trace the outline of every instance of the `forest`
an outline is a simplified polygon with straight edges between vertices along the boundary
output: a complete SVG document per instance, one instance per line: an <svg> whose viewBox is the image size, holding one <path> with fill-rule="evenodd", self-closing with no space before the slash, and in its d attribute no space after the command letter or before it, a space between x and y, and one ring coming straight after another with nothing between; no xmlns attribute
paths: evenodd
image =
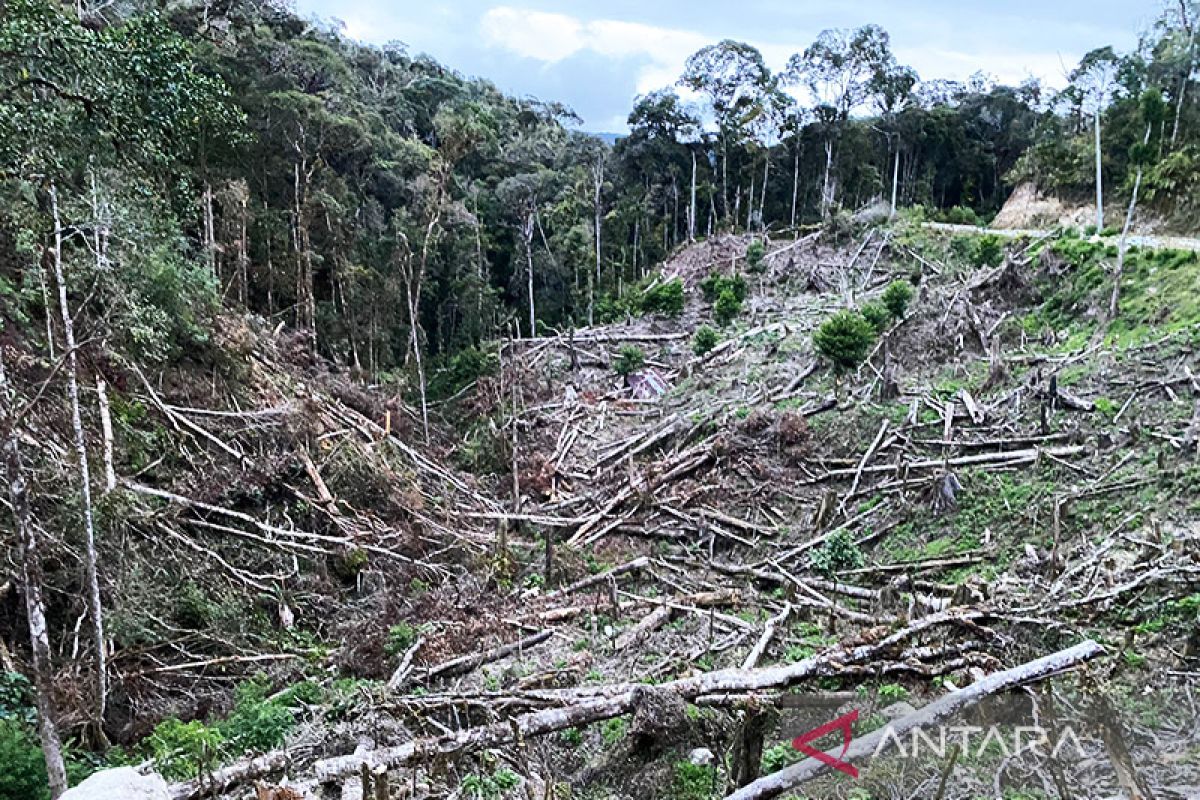
<svg viewBox="0 0 1200 800"><path fill-rule="evenodd" d="M690 55L676 83L633 99L627 133L609 143L560 101L514 96L399 43L369 47L274 0L0 1L0 542L0 800L379 797L572 798L1184 797L1200 780L1194 685L1200 673L1200 262L1200 5L1171 0L1127 52L1096 42L1060 85L926 76L899 62L881 26L823 30L774 72L754 46L725 38ZM1008 689L1069 729L1084 706L1104 720L1078 760L962 749L913 767L878 756L888 722L905 735ZM866 708L849 758L875 754L854 786L787 745L810 725L786 702L800 687Z"/></svg>

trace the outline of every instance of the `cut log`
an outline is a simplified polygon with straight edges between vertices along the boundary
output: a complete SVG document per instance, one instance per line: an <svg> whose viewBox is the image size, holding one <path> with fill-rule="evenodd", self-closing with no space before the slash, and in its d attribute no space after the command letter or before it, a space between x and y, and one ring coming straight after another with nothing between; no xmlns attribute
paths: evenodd
<svg viewBox="0 0 1200 800"><path fill-rule="evenodd" d="M869 758L879 750L886 749L889 742L903 741L911 731L931 726L949 718L993 694L1054 675L1105 654L1105 649L1093 641L1086 641L1078 645L1012 669L993 674L970 686L952 693L866 736L857 739L844 751L832 750L827 754L838 761L848 762ZM755 781L727 796L726 800L763 800L780 796L827 771L831 766L817 759L808 759Z"/></svg>
<svg viewBox="0 0 1200 800"><path fill-rule="evenodd" d="M1042 453L1061 458L1081 455L1088 451L1082 444L1050 448L1036 448L977 454L949 459L932 459L910 462L903 465L909 471L919 469L936 469L945 467L994 465L999 466L1013 466L1035 462ZM832 470L823 475L805 482L810 484L833 479L852 477L858 472L855 468ZM897 467L891 463L866 467L862 470L862 474L882 473L894 471Z"/></svg>
<svg viewBox="0 0 1200 800"><path fill-rule="evenodd" d="M456 731L439 736L417 739L398 746L319 760L310 767L318 783L335 783L360 773L363 763L374 769L400 766L439 756L497 747L511 742L628 714L634 709L636 690L641 684L617 686L611 695L589 699L569 706L526 713L495 724ZM748 670L732 668L667 682L661 686L689 701L701 696L743 694L790 686L811 678L832 674L844 666L862 664L885 658L913 637L938 626L977 622L987 617L984 611L961 609L929 615L877 640L836 646L822 653L791 664ZM235 763L207 774L202 782L195 780L171 785L172 800L195 800L283 769L290 763L286 752L278 751L252 760ZM607 691L606 687L588 687L599 695Z"/></svg>
<svg viewBox="0 0 1200 800"><path fill-rule="evenodd" d="M493 648L484 652L460 657L430 668L416 677L421 682L452 677L468 673L484 664L496 661L515 653L535 646L549 639L553 634L553 630L545 630L511 643Z"/></svg>
<svg viewBox="0 0 1200 800"><path fill-rule="evenodd" d="M615 578L620 575L645 568L650 562L649 557L643 556L631 561L595 575L587 577L567 586L556 590L545 595L545 599L556 599L607 581L611 577Z"/></svg>

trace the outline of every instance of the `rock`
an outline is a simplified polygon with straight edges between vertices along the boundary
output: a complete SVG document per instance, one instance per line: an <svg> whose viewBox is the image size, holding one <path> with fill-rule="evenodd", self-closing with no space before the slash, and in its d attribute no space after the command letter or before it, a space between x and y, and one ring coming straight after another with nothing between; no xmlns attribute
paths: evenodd
<svg viewBox="0 0 1200 800"><path fill-rule="evenodd" d="M689 759L690 763L696 766L710 766L715 762L715 757L712 751L707 748L700 747L692 750L689 754Z"/></svg>
<svg viewBox="0 0 1200 800"><path fill-rule="evenodd" d="M686 706L681 696L673 690L655 686L639 686L634 691L634 711L630 731L636 748L640 750L652 749L656 746L678 738L684 733L687 724Z"/></svg>
<svg viewBox="0 0 1200 800"><path fill-rule="evenodd" d="M162 777L156 774L142 775L131 767L122 767L97 772L61 796L60 800L170 800L168 786Z"/></svg>

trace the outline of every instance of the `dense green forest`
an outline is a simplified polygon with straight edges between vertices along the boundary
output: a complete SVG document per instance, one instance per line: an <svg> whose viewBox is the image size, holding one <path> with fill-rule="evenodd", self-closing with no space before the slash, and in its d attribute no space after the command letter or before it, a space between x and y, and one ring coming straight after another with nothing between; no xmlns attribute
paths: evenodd
<svg viewBox="0 0 1200 800"><path fill-rule="evenodd" d="M142 356L164 361L201 348L205 326L197 320L227 303L308 332L321 353L375 381L391 379L504 332L581 325L618 307L615 298L681 242L724 230L786 231L880 198L957 221L988 219L1019 181L1034 180L1042 190L1085 200L1095 185L1092 115L1100 109L1104 182L1115 200L1128 195L1135 162L1147 161L1144 196L1163 215L1193 220L1200 155L1200 99L1194 90L1195 30L1189 7L1167 11L1134 53L1090 53L1063 92L1034 83L1003 87L981 73L966 84L920 77L893 59L886 31L870 26L854 31L827 31L773 75L754 47L726 40L692 55L679 83L701 102L689 105L672 86L638 98L629 116L630 133L610 148L578 129L571 110L551 101L509 98L484 79L468 78L401 46L365 47L270 2L172 3L162 10L127 2L92 12L31 0L9 0L0 29L0 158L9 256L3 288L29 316L44 316L41 262L50 256L54 212L68 231L62 247L73 292ZM1169 110L1144 139L1138 99L1147 91L1159 91ZM800 105L785 90L793 87L818 104Z"/></svg>

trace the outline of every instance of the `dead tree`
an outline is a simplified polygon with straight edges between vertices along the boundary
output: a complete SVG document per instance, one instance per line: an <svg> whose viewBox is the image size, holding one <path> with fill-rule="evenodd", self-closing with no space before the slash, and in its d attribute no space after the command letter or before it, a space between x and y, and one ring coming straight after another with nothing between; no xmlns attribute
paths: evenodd
<svg viewBox="0 0 1200 800"><path fill-rule="evenodd" d="M98 559L96 547L87 447L83 429L78 380L77 349L63 266L62 229L56 187L52 183L49 190L54 228L53 243L53 261L66 349L68 391L71 407L74 441L80 477L85 539L85 565L89 611L91 618L97 662L96 730L102 742L107 693L106 652L101 599L98 575Z"/></svg>
<svg viewBox="0 0 1200 800"><path fill-rule="evenodd" d="M19 544L18 559L22 573L23 590L31 645L39 734L46 766L51 797L56 798L66 790L67 782L60 738L56 726L53 700L50 649L42 590L42 564L38 531L32 521L15 427L12 394L9 390L2 356L0 352L0 448L3 454L3 470Z"/></svg>

